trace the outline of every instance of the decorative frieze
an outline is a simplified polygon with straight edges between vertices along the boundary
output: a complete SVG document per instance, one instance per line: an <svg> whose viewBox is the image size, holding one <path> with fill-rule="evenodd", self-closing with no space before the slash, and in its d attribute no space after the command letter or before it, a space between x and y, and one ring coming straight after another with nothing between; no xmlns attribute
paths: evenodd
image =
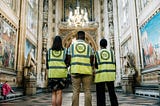
<svg viewBox="0 0 160 106"><path fill-rule="evenodd" d="M158 74L158 70L156 71L145 73L142 74L142 82L143 84L147 84L158 85L158 76L159 78Z"/></svg>

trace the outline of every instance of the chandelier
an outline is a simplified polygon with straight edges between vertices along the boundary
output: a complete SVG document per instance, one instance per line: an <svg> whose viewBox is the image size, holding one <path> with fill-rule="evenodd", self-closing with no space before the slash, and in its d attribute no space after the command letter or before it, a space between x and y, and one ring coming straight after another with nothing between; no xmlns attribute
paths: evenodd
<svg viewBox="0 0 160 106"><path fill-rule="evenodd" d="M69 7L69 16L67 21L69 25L69 26L82 27L88 25L88 21L89 23L88 19L89 21L88 16L87 9L86 8L82 9L80 9L79 2L77 2L77 6L74 11L73 11L71 7Z"/></svg>

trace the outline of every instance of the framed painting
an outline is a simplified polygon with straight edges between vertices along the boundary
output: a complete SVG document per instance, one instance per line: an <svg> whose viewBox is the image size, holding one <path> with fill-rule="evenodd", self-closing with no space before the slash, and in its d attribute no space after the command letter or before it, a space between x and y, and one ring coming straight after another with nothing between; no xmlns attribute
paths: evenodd
<svg viewBox="0 0 160 106"><path fill-rule="evenodd" d="M16 45L17 35L17 31L9 24L4 20L1 17L0 19L0 67L9 68L14 68L15 62L15 53Z"/></svg>
<svg viewBox="0 0 160 106"><path fill-rule="evenodd" d="M154 16L149 19L144 25L140 27L141 39L142 56L144 68L149 68L155 66L160 65L160 11L158 11Z"/></svg>

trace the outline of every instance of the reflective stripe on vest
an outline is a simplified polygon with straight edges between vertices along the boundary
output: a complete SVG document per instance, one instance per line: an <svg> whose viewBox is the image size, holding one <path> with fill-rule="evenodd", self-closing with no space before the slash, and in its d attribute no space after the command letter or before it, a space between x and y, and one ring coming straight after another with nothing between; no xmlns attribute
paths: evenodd
<svg viewBox="0 0 160 106"><path fill-rule="evenodd" d="M90 50L91 52L89 45L84 42L75 42L75 43L71 45L72 52L71 55L72 59L71 57L71 73L87 74L92 74L92 70L90 62L90 54L91 56Z"/></svg>
<svg viewBox="0 0 160 106"><path fill-rule="evenodd" d="M49 53L48 58L48 65L49 67L48 78L66 78L67 76L67 70L64 60L66 57L65 58L66 54L66 50L56 51L54 49L54 51L50 49L48 55Z"/></svg>
<svg viewBox="0 0 160 106"><path fill-rule="evenodd" d="M113 62L114 60L112 52L106 49L103 49L101 50L97 52L96 51L96 56L98 65L98 69L96 70L95 81L96 82L101 82L110 81L114 81L115 79L115 73L116 75L115 70L116 70L115 63Z"/></svg>

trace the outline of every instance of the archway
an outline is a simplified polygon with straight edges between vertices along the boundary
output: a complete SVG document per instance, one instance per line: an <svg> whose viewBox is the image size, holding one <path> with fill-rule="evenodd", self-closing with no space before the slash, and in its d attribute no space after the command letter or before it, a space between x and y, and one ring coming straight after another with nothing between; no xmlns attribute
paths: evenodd
<svg viewBox="0 0 160 106"><path fill-rule="evenodd" d="M63 46L67 48L69 47L73 40L77 37L77 32L80 30L72 30L74 31L70 31L70 33L66 34L63 38ZM86 43L90 44L93 49L96 50L98 49L98 47L95 41L97 41L93 39L93 38L87 31L83 30L81 30L85 32L85 39Z"/></svg>

